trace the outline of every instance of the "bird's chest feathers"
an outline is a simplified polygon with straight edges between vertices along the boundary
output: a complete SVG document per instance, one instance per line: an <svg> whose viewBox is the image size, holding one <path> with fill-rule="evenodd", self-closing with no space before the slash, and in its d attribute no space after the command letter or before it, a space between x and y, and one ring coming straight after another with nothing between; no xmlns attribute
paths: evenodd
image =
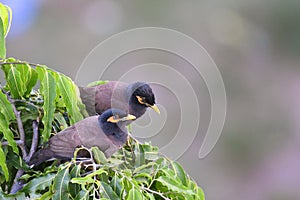
<svg viewBox="0 0 300 200"><path fill-rule="evenodd" d="M138 118L143 115L146 111L147 107L146 107L142 105L130 102L129 103L129 113L132 114Z"/></svg>

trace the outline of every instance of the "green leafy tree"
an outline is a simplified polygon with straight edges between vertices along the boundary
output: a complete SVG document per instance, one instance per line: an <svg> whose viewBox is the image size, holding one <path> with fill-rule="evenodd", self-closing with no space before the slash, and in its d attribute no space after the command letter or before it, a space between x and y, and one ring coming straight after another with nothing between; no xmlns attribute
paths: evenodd
<svg viewBox="0 0 300 200"><path fill-rule="evenodd" d="M12 17L10 8L0 3L0 63L6 82L0 89L0 199L107 199L179 199L204 200L204 193L186 173L180 164L169 159L160 153L158 149L149 143L142 144L131 138L126 145L110 158L106 158L104 154L96 147L89 149L82 147L77 149L72 160L61 164L57 161L45 163L37 170L33 170L26 164L39 146L45 144L51 136L73 124L87 116L86 110L78 94L78 88L70 78L43 65L34 64L11 58L6 58L5 37L8 33ZM90 158L82 159L76 159L77 152L82 150L89 151ZM100 84L105 83L101 81L93 84Z"/></svg>

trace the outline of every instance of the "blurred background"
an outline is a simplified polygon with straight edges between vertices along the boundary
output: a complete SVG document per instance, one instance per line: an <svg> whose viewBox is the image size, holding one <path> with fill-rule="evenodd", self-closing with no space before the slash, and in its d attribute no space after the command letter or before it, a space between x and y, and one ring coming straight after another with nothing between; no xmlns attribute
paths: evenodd
<svg viewBox="0 0 300 200"><path fill-rule="evenodd" d="M34 63L44 64L74 78L83 60L92 49L102 41L112 35L128 29L149 26L170 28L189 35L201 44L209 53L219 68L225 84L227 96L227 115L224 129L218 143L210 154L202 160L198 159L199 147L203 139L209 118L210 108L209 97L202 79L195 75L188 64L176 57L165 52L147 50L133 53L112 64L113 72L106 76L107 79L119 79L121 70L140 64L154 62L166 64L175 68L189 80L194 88L198 88L196 93L201 111L200 129L191 147L178 160L204 190L208 200L230 199L235 200L300 200L300 134L300 67L300 1L296 0L282 1L278 0L228 1L217 0L203 1L134 1L92 0L88 1L50 0L0 1L13 9L13 23L7 39L7 55ZM173 92L165 92L156 86L158 104L164 105L169 117L163 132L150 139L153 144L160 146L169 141L177 127L180 113L177 100L173 100ZM147 75L141 73L139 79Z"/></svg>

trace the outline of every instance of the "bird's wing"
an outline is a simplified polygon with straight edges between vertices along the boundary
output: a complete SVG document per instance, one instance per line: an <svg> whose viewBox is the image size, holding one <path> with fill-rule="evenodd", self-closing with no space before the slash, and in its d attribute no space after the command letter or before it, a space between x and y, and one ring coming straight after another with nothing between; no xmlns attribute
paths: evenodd
<svg viewBox="0 0 300 200"><path fill-rule="evenodd" d="M118 151L120 148L121 147L112 144L105 152L104 150L104 154L105 154L107 158L111 157L111 155Z"/></svg>
<svg viewBox="0 0 300 200"><path fill-rule="evenodd" d="M65 129L54 136L50 138L50 139L45 147L41 149L34 153L28 164L34 166L41 164L43 162L52 158L65 159L69 159L73 157L75 149L80 146L81 146L81 142L77 132L74 125Z"/></svg>
<svg viewBox="0 0 300 200"><path fill-rule="evenodd" d="M111 140L111 139L107 137L100 127L98 120L98 116L94 116L86 118L85 119L77 123L76 123L75 127L83 146L90 148L94 146L96 146L108 156L105 152L108 151L112 152L111 151L115 152L114 147L115 149L115 145ZM109 156L111 155L110 153Z"/></svg>
<svg viewBox="0 0 300 200"><path fill-rule="evenodd" d="M81 141L76 128L75 125L74 125L65 129L54 136L49 140L47 148L53 152L53 157L63 159L63 158L67 158L68 159L73 157L74 152L76 148L81 146L82 145L82 141Z"/></svg>
<svg viewBox="0 0 300 200"><path fill-rule="evenodd" d="M79 85L80 96L83 103L84 104L85 104L86 109L89 115L92 116L96 114L95 105L96 105L95 100L96 91L96 87L80 87Z"/></svg>
<svg viewBox="0 0 300 200"><path fill-rule="evenodd" d="M96 105L95 103L96 110L99 114L103 113L106 110L110 108L117 108L126 111L128 111L128 101L126 93L128 85L129 84L121 82L115 81L111 81L106 84L96 86L96 92L95 99Z"/></svg>

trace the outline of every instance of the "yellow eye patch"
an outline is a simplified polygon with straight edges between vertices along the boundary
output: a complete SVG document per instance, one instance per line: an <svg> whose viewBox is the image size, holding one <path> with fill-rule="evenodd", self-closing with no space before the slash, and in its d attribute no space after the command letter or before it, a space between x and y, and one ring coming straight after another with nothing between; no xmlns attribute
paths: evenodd
<svg viewBox="0 0 300 200"><path fill-rule="evenodd" d="M112 123L116 123L120 121L118 114L117 116L112 116L107 119L107 121Z"/></svg>
<svg viewBox="0 0 300 200"><path fill-rule="evenodd" d="M136 96L137 99L140 104L145 104L144 100L146 99L144 97Z"/></svg>

